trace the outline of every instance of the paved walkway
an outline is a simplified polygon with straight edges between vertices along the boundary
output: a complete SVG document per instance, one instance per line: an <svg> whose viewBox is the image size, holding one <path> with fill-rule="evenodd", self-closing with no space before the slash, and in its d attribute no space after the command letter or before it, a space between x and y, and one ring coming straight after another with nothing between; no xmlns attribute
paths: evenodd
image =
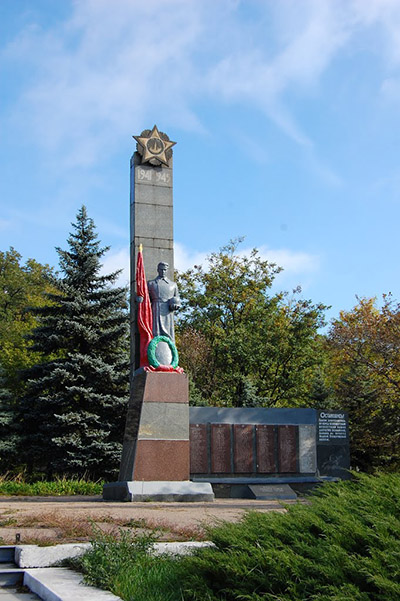
<svg viewBox="0 0 400 601"><path fill-rule="evenodd" d="M9 544L14 544L17 532L21 537L21 544L34 543L42 541L50 543L75 542L83 542L90 539L92 535L91 521L97 523L103 528L110 527L127 526L148 528L161 527L164 533L161 540L180 540L193 538L205 526L222 520L238 521L246 511L255 510L264 512L273 511L284 511L284 506L291 501L260 501L244 499L217 499L212 503L128 503L103 501L101 497L0 497L0 537Z"/></svg>
<svg viewBox="0 0 400 601"><path fill-rule="evenodd" d="M0 601L40 601L39 597L33 593L27 592L20 592L22 588L7 588L3 587L5 588L0 588Z"/></svg>

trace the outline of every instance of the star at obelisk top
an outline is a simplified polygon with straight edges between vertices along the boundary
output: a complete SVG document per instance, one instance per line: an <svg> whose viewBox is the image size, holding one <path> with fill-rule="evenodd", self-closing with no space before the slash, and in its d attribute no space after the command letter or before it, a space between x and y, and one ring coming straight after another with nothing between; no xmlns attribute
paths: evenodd
<svg viewBox="0 0 400 601"><path fill-rule="evenodd" d="M172 155L172 146L176 144L176 142L170 141L168 136L164 133L159 131L155 124L152 130L144 130L140 136L132 136L138 142L137 149L142 158L142 163L147 162L155 166L163 164L168 166L168 162Z"/></svg>

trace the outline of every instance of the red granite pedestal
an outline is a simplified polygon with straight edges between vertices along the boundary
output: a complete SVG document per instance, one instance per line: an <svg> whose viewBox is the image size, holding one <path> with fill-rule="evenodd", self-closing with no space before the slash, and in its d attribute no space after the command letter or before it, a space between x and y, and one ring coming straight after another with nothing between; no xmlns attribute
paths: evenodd
<svg viewBox="0 0 400 601"><path fill-rule="evenodd" d="M102 498L113 500L143 500L143 498L153 498L157 500L194 500L211 501L214 497L210 483L190 483L189 405L188 400L188 382L186 374L163 372L151 372L141 371L135 375L128 407L120 471L118 482L105 485ZM144 494L144 483L149 483L145 489L153 493Z"/></svg>

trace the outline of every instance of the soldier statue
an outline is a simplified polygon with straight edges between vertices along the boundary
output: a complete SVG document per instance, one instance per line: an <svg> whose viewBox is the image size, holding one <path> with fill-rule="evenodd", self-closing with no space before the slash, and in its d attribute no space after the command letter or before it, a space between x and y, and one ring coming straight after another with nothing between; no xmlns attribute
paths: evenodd
<svg viewBox="0 0 400 601"><path fill-rule="evenodd" d="M168 263L160 262L157 267L158 275L156 278L147 282L153 317L153 336L168 336L175 344L174 325L174 319L173 312L180 307L180 301L178 289L176 283L168 279L166 275L169 266ZM142 297L138 297L137 301L142 302Z"/></svg>

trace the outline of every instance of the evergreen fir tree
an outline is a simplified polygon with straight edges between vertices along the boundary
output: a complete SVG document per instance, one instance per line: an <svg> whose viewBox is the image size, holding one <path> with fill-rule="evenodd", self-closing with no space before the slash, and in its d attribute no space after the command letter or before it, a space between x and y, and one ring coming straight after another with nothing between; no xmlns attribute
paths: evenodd
<svg viewBox="0 0 400 601"><path fill-rule="evenodd" d="M7 380L5 371L0 365L0 470L3 472L11 469L15 464L18 453L18 447L19 439L17 426L15 418L16 416L12 392L7 384Z"/></svg>
<svg viewBox="0 0 400 601"><path fill-rule="evenodd" d="M318 409L325 409L325 410L337 408L337 402L333 396L334 392L332 387L328 386L325 380L322 368L318 368L315 372L310 392L310 396L308 406Z"/></svg>
<svg viewBox="0 0 400 601"><path fill-rule="evenodd" d="M51 306L34 309L40 323L31 336L34 350L42 352L50 359L29 369L24 375L27 385L27 392L22 404L22 414L25 430L26 461L29 468L44 471L48 474L85 474L95 477L113 476L119 465L129 384L127 291L123 288L113 287L119 272L104 276L100 275L101 258L109 247L101 248L94 225L83 206L78 213L73 232L68 239L69 250L57 249L62 276L58 284L61 294L50 294Z"/></svg>
<svg viewBox="0 0 400 601"><path fill-rule="evenodd" d="M266 407L270 404L268 398L258 396L256 385L252 382L250 378L243 377L241 384L241 389L239 390L238 401L236 406L241 407Z"/></svg>

